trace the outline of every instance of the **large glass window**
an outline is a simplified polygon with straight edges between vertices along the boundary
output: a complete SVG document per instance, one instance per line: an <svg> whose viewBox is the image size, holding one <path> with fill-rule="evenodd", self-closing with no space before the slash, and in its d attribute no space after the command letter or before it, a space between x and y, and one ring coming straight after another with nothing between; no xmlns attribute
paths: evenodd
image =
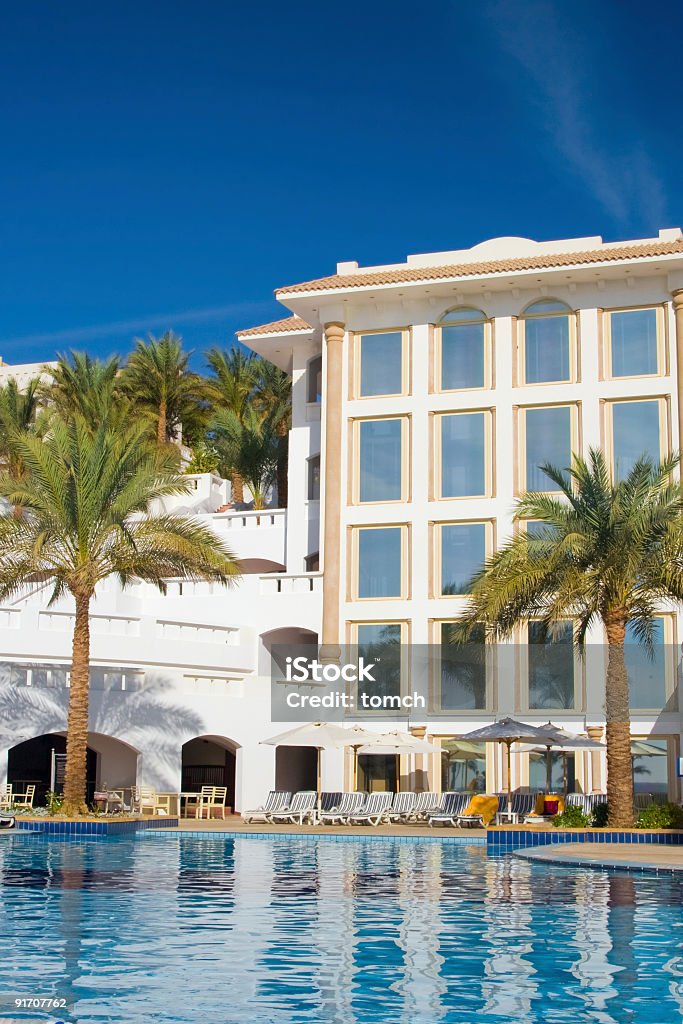
<svg viewBox="0 0 683 1024"><path fill-rule="evenodd" d="M618 479L626 477L640 457L647 456L658 462L661 457L661 405L658 399L627 402L616 402L612 404L612 436L614 472Z"/></svg>
<svg viewBox="0 0 683 1024"><path fill-rule="evenodd" d="M486 646L484 641L483 630L476 633L467 644L461 645L451 643L451 623L443 622L440 626L440 710L456 711L463 710L485 710L487 706L486 694Z"/></svg>
<svg viewBox="0 0 683 1024"><path fill-rule="evenodd" d="M307 494L308 500L320 500L320 468L321 470L320 453L308 459L308 485Z"/></svg>
<svg viewBox="0 0 683 1024"><path fill-rule="evenodd" d="M633 771L634 789L637 794L648 794L657 802L666 802L668 791L668 765L669 743L667 739L656 739L648 737L644 739L633 739L631 745Z"/></svg>
<svg viewBox="0 0 683 1024"><path fill-rule="evenodd" d="M525 420L524 425L525 460L526 473L523 488L529 491L555 491L557 488L540 466L548 464L564 469L570 466L572 450L572 411L570 405L544 408L529 408L524 411Z"/></svg>
<svg viewBox="0 0 683 1024"><path fill-rule="evenodd" d="M357 528L358 557L357 592L358 598L398 598L402 597L403 545L403 528L398 526L371 528Z"/></svg>
<svg viewBox="0 0 683 1024"><path fill-rule="evenodd" d="M441 774L442 792L453 791L479 793L486 792L486 744L461 740L454 738L443 739L441 744L442 754L442 769Z"/></svg>
<svg viewBox="0 0 683 1024"><path fill-rule="evenodd" d="M648 309L615 311L609 313L609 322L611 373L612 377L655 375L659 372L658 363L658 311L653 308Z"/></svg>
<svg viewBox="0 0 683 1024"><path fill-rule="evenodd" d="M541 622L529 622L528 627L528 708L533 709L573 709L575 705L574 694L574 659L572 622L568 620L559 624L554 632L544 636Z"/></svg>
<svg viewBox="0 0 683 1024"><path fill-rule="evenodd" d="M402 629L401 623L363 623L356 626L356 640L359 656L363 657L366 664L372 662L381 661L381 670L374 683L365 681L362 688L366 694L382 696L401 696L401 651Z"/></svg>
<svg viewBox="0 0 683 1024"><path fill-rule="evenodd" d="M487 492L487 440L486 436L488 414L484 412L449 414L440 416L441 476L441 497L447 498L451 497L484 496Z"/></svg>
<svg viewBox="0 0 683 1024"><path fill-rule="evenodd" d="M399 501L402 497L402 419L363 420L358 422L359 454L359 502Z"/></svg>
<svg viewBox="0 0 683 1024"><path fill-rule="evenodd" d="M667 648L665 644L665 624L663 618L658 617L653 622L654 644L651 652L638 641L631 623L627 624L624 652L629 681L630 703L633 709L661 709L666 703L666 688Z"/></svg>
<svg viewBox="0 0 683 1024"><path fill-rule="evenodd" d="M403 390L403 331L392 331L383 333L361 334L358 340L358 353L360 362L359 373L359 397L402 394Z"/></svg>
<svg viewBox="0 0 683 1024"><path fill-rule="evenodd" d="M525 312L522 322L524 337L523 379L526 384L569 381L571 377L571 356L570 311L564 304L553 301L541 301L528 308Z"/></svg>
<svg viewBox="0 0 683 1024"><path fill-rule="evenodd" d="M315 357L309 361L307 368L307 399L308 403L320 403L322 394L322 355Z"/></svg>
<svg viewBox="0 0 683 1024"><path fill-rule="evenodd" d="M551 792L575 792L575 753L570 751L550 751L551 767ZM529 787L533 790L546 791L547 779L547 750L538 750L529 753Z"/></svg>
<svg viewBox="0 0 683 1024"><path fill-rule="evenodd" d="M482 388L486 383L486 332L485 315L479 310L460 309L448 313L443 319L440 331L440 390L456 390Z"/></svg>
<svg viewBox="0 0 683 1024"><path fill-rule="evenodd" d="M439 527L440 537L440 573L436 573L440 581L440 593L444 596L469 594L468 583L475 573L481 569L486 557L486 537L487 525L483 523L456 523L454 524L443 524Z"/></svg>

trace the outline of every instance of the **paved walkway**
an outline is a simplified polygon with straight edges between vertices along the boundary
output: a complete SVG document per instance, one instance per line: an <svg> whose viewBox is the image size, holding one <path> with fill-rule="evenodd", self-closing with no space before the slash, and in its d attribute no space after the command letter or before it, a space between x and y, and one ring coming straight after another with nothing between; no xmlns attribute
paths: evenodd
<svg viewBox="0 0 683 1024"><path fill-rule="evenodd" d="M448 827L437 827L431 828L425 824L417 824L409 826L398 825L362 826L314 826L282 825L263 823L245 823L240 815L228 815L225 819L197 820L193 818L181 818L178 827L180 831L224 832L245 833L277 833L299 835L331 835L335 834L352 835L362 838L365 834L409 838L424 837L437 838L456 835L481 842L486 839L486 831L480 828L465 829Z"/></svg>
<svg viewBox="0 0 683 1024"><path fill-rule="evenodd" d="M646 845L641 844L573 843L535 849L513 850L514 855L530 861L601 868L620 868L630 870L651 870L683 873L683 847Z"/></svg>

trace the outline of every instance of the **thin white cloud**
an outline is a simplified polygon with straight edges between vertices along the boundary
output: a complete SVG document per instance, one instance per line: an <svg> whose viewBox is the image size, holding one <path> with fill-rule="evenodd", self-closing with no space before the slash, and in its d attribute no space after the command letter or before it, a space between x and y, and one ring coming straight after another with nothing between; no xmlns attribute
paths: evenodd
<svg viewBox="0 0 683 1024"><path fill-rule="evenodd" d="M588 35L580 35L577 29L576 10L570 5L561 5L545 0L498 0L493 5L484 7L500 46L523 70L535 90L535 104L540 112L543 127L567 168L580 179L615 222L626 227L638 222L662 227L666 220L666 199L664 186L648 154L638 140L644 133L638 124L629 123L623 109L614 112L615 119L610 128L610 146L603 126L596 122L594 96L604 93L604 72L602 57ZM617 129L621 128L621 142L615 142Z"/></svg>
<svg viewBox="0 0 683 1024"><path fill-rule="evenodd" d="M23 346L38 345L75 347L81 344L124 334L136 335L148 331L161 331L189 324L207 322L228 317L257 315L261 312L266 312L271 308L269 304L260 302L244 302L229 305L163 313L69 329L62 329L52 332L38 333L12 338L0 339L0 345L7 349L13 349Z"/></svg>

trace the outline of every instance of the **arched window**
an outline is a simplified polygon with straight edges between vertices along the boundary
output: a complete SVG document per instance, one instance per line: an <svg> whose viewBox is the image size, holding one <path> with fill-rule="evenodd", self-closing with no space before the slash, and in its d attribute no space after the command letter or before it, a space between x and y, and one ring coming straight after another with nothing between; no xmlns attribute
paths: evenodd
<svg viewBox="0 0 683 1024"><path fill-rule="evenodd" d="M518 375L521 383L526 384L569 382L576 379L575 332L574 316L571 309L563 302L553 299L543 299L533 303L525 309L520 319L520 337Z"/></svg>
<svg viewBox="0 0 683 1024"><path fill-rule="evenodd" d="M490 347L490 325L485 314L479 309L462 307L446 311L437 326L436 351L436 373L437 389L441 391L480 389L490 386L491 356Z"/></svg>

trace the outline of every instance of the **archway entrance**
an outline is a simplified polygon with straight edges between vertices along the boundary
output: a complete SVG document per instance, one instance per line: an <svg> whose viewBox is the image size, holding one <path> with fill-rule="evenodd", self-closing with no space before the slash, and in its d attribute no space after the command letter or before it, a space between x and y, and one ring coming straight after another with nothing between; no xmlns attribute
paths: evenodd
<svg viewBox="0 0 683 1024"><path fill-rule="evenodd" d="M235 807L235 785L236 745L226 738L214 736L202 736L187 741L182 748L182 767L181 790L186 793L199 792L204 785L223 786L227 787L226 809Z"/></svg>
<svg viewBox="0 0 683 1024"><path fill-rule="evenodd" d="M14 792L25 792L27 785L35 785L34 806L44 806L45 796L53 784L56 792L61 793L63 789L63 769L66 750L66 736L52 733L42 735L25 741L11 748L8 752L8 765L7 782L12 784ZM86 767L86 802L92 802L97 782L97 769L98 753L88 745Z"/></svg>

